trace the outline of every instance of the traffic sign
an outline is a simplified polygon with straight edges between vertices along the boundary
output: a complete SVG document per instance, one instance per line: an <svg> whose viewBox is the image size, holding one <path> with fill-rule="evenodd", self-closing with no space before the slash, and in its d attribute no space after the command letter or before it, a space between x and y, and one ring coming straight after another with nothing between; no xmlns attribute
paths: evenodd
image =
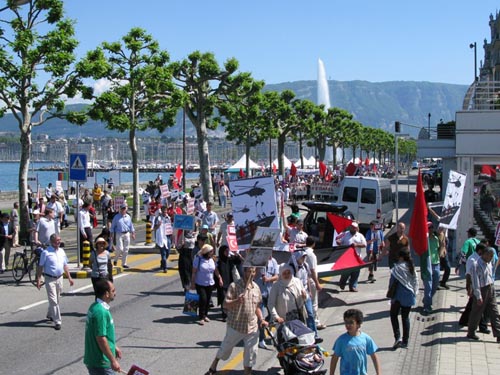
<svg viewBox="0 0 500 375"><path fill-rule="evenodd" d="M69 173L69 179L74 181L87 182L87 154L70 154Z"/></svg>

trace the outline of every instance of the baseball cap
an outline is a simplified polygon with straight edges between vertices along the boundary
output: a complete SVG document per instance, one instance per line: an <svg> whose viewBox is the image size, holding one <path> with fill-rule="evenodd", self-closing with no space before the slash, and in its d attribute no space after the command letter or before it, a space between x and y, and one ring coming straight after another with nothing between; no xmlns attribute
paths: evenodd
<svg viewBox="0 0 500 375"><path fill-rule="evenodd" d="M120 209L128 208L128 205L126 204L121 204L120 207Z"/></svg>
<svg viewBox="0 0 500 375"><path fill-rule="evenodd" d="M35 215L39 215L40 213L41 212L37 209L33 211L32 214Z"/></svg>
<svg viewBox="0 0 500 375"><path fill-rule="evenodd" d="M207 229L208 231L209 227L207 224L203 224L202 227L202 229Z"/></svg>
<svg viewBox="0 0 500 375"><path fill-rule="evenodd" d="M357 222L353 221L351 224L352 227L359 228L359 226Z"/></svg>

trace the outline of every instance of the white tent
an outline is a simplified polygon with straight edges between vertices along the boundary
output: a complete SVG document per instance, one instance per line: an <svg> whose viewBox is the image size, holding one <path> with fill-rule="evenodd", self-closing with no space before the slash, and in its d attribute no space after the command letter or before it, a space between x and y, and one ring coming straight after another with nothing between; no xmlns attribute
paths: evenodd
<svg viewBox="0 0 500 375"><path fill-rule="evenodd" d="M373 157L368 160L370 160L370 164L380 164L378 159ZM359 164L360 160L357 156L354 160L353 159L349 160L348 164L349 163L353 162L354 164ZM365 163L366 158L362 160L362 164L364 165Z"/></svg>
<svg viewBox="0 0 500 375"><path fill-rule="evenodd" d="M291 162L284 154L284 168L287 169L291 168L292 163ZM275 165L277 169L279 164L277 157L273 162L274 166ZM296 165L297 167L297 164Z"/></svg>
<svg viewBox="0 0 500 375"><path fill-rule="evenodd" d="M227 173L238 172L241 170L239 169L245 170L246 168L246 154L244 154L235 164L230 167L225 171ZM249 162L249 168L252 169L261 169L261 166L260 166L256 163L250 159Z"/></svg>
<svg viewBox="0 0 500 375"><path fill-rule="evenodd" d="M309 158L304 160L304 167L315 167L316 165L316 161L315 157L311 155Z"/></svg>

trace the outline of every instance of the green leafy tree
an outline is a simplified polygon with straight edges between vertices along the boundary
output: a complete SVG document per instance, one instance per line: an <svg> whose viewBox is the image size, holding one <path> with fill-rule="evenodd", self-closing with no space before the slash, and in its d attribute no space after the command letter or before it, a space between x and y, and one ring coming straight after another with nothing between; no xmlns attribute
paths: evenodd
<svg viewBox="0 0 500 375"><path fill-rule="evenodd" d="M287 137L291 135L293 131L298 130L296 115L292 103L295 97L295 93L290 90L285 90L280 93L273 91L267 91L264 93L265 99L264 105L265 109L263 115L269 127L269 137L273 139L277 138L278 142L278 170L280 175L284 176L284 148Z"/></svg>
<svg viewBox="0 0 500 375"><path fill-rule="evenodd" d="M236 141L237 145L245 144L246 162L246 175L249 176L250 170L249 166L250 154L250 149L261 143L268 138L268 131L265 126L266 124L262 117L262 111L263 95L261 91L264 85L264 81L255 81L248 78L241 87L231 92L226 96L226 100L221 102L219 109L221 117L219 121L225 127L227 140Z"/></svg>
<svg viewBox="0 0 500 375"><path fill-rule="evenodd" d="M238 61L233 58L227 60L222 69L212 53L203 53L195 51L182 61L173 63L173 70L178 86L183 89L187 98L184 108L188 117L196 129L198 141L198 149L200 165L200 177L205 201L213 201L214 194L210 172L210 164L207 129L215 129L219 123L219 117L215 116L215 110L220 108L222 104L231 94L247 84L251 78L250 73L237 73Z"/></svg>
<svg viewBox="0 0 500 375"><path fill-rule="evenodd" d="M27 238L29 219L27 181L32 144L31 140L33 127L40 126L53 117L61 117L64 107L64 99L76 96L81 88L81 81L78 74L74 69L75 53L78 42L74 37L73 21L64 17L62 0L7 0L7 7L2 10L2 22L0 28L0 99L3 105L0 110L0 117L8 111L12 114L20 129L21 156L19 172L20 238ZM84 98L88 93L83 90Z"/></svg>
<svg viewBox="0 0 500 375"><path fill-rule="evenodd" d="M299 141L299 159L301 163L300 167L303 168L303 136L307 137L314 134L314 145L316 148L321 160L324 160L326 149L326 141L322 134L324 134L324 125L323 121L325 116L324 107L315 104L309 100L303 100L298 99L291 102L295 113L295 123L296 131L290 131L290 138Z"/></svg>
<svg viewBox="0 0 500 375"><path fill-rule="evenodd" d="M182 105L184 98L182 91L178 89L173 82L171 69L169 65L169 54L161 49L157 41L142 28L133 28L118 42L109 43L105 41L101 47L89 52L84 60L79 64L78 68L82 75L97 79L106 78L110 83L110 89L98 96L88 110L88 115L93 119L105 122L108 128L123 132L128 132L133 172L133 220L139 220L139 172L138 163L137 132L151 128L163 132L166 128L175 124L175 117L178 110Z"/></svg>
<svg viewBox="0 0 500 375"><path fill-rule="evenodd" d="M336 150L340 147L342 148L342 162L344 162L344 149L347 145L348 133L348 128L352 121L353 115L349 112L343 109L336 107L328 109L325 121L326 138L328 136L328 145L333 147L333 165L336 166L337 162Z"/></svg>

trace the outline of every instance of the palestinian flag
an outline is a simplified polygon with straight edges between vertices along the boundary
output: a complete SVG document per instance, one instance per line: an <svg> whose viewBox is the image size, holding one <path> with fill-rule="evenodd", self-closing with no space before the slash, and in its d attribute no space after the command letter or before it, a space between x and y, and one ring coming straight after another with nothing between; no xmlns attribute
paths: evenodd
<svg viewBox="0 0 500 375"><path fill-rule="evenodd" d="M338 250L334 252L333 263L323 264L319 264L317 269L318 277L325 277L351 273L365 267L369 266L372 262L364 262L362 258L358 254L354 246L350 246L343 250Z"/></svg>

